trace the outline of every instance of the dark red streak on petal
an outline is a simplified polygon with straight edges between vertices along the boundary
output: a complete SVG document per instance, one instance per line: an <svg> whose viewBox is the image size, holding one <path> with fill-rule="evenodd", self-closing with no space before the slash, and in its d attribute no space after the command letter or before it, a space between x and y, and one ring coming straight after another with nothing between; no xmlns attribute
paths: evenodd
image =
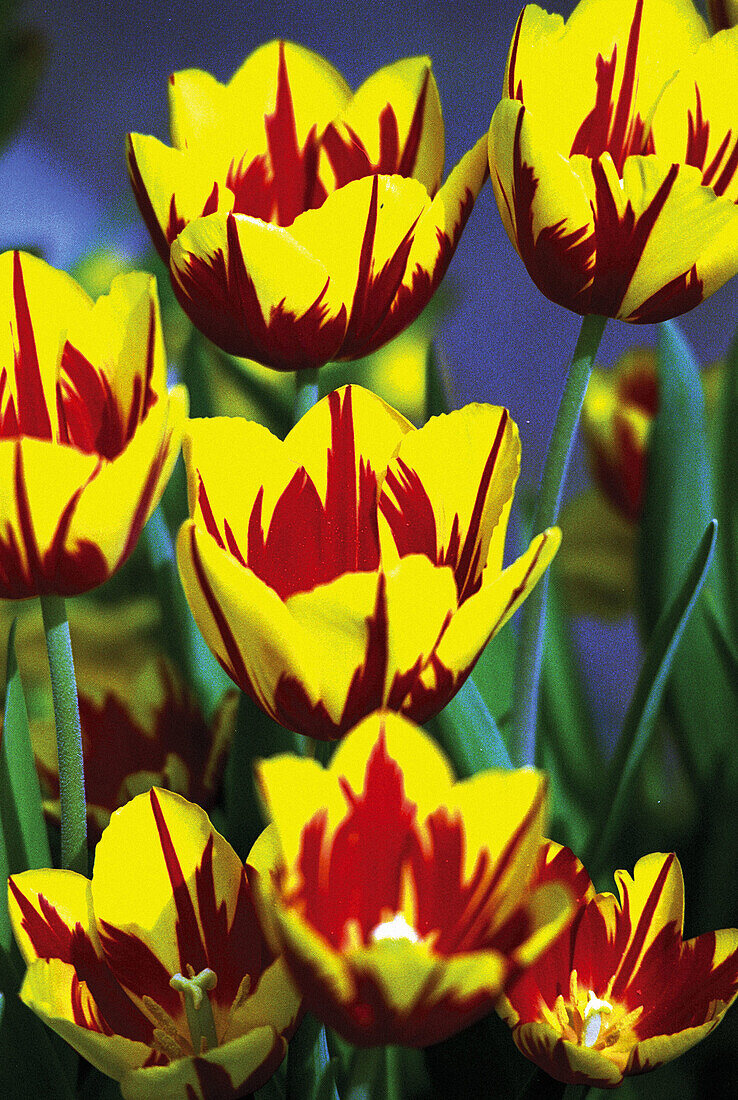
<svg viewBox="0 0 738 1100"><path fill-rule="evenodd" d="M133 191L139 210L148 229L154 245L164 264L168 267L170 244L184 227L184 220L177 219L175 203L173 194L171 199L169 225L166 233L161 226L155 213L140 171L134 151L130 134L127 139L127 161L129 176Z"/></svg>
<svg viewBox="0 0 738 1100"><path fill-rule="evenodd" d="M490 633L490 638L498 628L500 624L519 598L525 591L531 576L536 567L545 546L548 540L548 535L544 534L538 547L520 583L513 589L503 610Z"/></svg>
<svg viewBox="0 0 738 1100"><path fill-rule="evenodd" d="M228 666L221 661L225 670L238 686L249 693L259 702L258 698L255 694L240 651L222 609L217 601L206 577L197 547L194 526L190 531L190 548L192 561L198 584L219 633L228 657Z"/></svg>
<svg viewBox="0 0 738 1100"><path fill-rule="evenodd" d="M197 974L208 966L207 953L203 944L192 899L179 862L156 792L153 788L149 794L150 801L170 882L172 887L174 904L177 912L176 933L181 973L186 974L186 966L191 965Z"/></svg>
<svg viewBox="0 0 738 1100"><path fill-rule="evenodd" d="M268 319L264 316L253 281L247 270L241 250L235 217L232 213L227 219L227 260L220 248L206 258L188 255L172 284L178 300L194 325L221 348L231 354L254 359L278 370L293 370L321 366L335 356L346 328L346 311L344 305L334 317L329 317L325 299L329 284L329 278L314 301L300 316L285 308L284 300L271 307Z"/></svg>
<svg viewBox="0 0 738 1100"><path fill-rule="evenodd" d="M704 186L711 186L717 195L723 196L731 183L738 167L738 137L734 138L732 129L727 131L721 141L710 163L706 164L710 132L710 122L704 118L699 87L695 83L695 112L688 111L688 133L685 163L696 167L703 172L702 182ZM715 178L722 165L723 166L717 179Z"/></svg>
<svg viewBox="0 0 738 1100"><path fill-rule="evenodd" d="M367 621L368 639L364 663L356 669L348 686L345 705L337 723L328 712L322 699L313 704L302 684L295 678L286 675L281 678L275 693L274 718L288 729L321 740L337 740L363 718L384 704L384 689L388 660L386 581L384 575L379 573L375 606L372 616Z"/></svg>
<svg viewBox="0 0 738 1100"><path fill-rule="evenodd" d="M13 293L17 344L14 354L14 363L17 398L18 402L17 419L19 434L46 440L52 440L51 422L44 393L33 328L25 287L20 252L13 253Z"/></svg>
<svg viewBox="0 0 738 1100"><path fill-rule="evenodd" d="M425 554L433 563L437 563L437 536L434 511L431 502L416 470L409 467L399 455L388 468L379 501L379 509L389 526L400 557L415 553Z"/></svg>
<svg viewBox="0 0 738 1100"><path fill-rule="evenodd" d="M518 18L508 60L508 98L512 99L516 99L522 103L524 102L523 93L522 80L518 81L517 88L515 85L515 69L523 20L525 15L525 9L523 9Z"/></svg>
<svg viewBox="0 0 738 1100"><path fill-rule="evenodd" d="M670 870L673 865L675 857L671 855L665 860L641 913L636 927L632 935L628 950L619 967L612 989L612 996L616 999L621 997L634 976L636 965L651 927L654 915L660 901L667 879ZM628 914L631 907L628 903Z"/></svg>
<svg viewBox="0 0 738 1100"><path fill-rule="evenodd" d="M487 498L497 460L505 435L508 419L508 413L505 408L502 413L494 441L486 460L460 556L456 565L455 572L459 606L481 587L481 570L485 563L480 562L481 545L479 541L479 534Z"/></svg>

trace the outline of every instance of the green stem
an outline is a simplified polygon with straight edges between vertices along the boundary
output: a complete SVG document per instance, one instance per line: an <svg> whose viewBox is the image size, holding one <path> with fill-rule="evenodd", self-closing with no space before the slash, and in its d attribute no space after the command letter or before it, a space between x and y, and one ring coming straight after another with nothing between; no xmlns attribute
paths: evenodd
<svg viewBox="0 0 738 1100"><path fill-rule="evenodd" d="M294 420L296 424L319 400L318 386L318 368L308 368L296 371L295 380L295 395Z"/></svg>
<svg viewBox="0 0 738 1100"><path fill-rule="evenodd" d="M584 316L559 408L543 473L532 529L534 536L554 524L558 517L566 474L573 446L574 437L591 372L607 319L596 315ZM514 700L514 728L517 732L521 763L534 765L536 757L536 731L548 578L546 573L522 607L516 665Z"/></svg>
<svg viewBox="0 0 738 1100"><path fill-rule="evenodd" d="M64 596L42 595L40 599L49 662L57 740L60 796L61 834L61 863L63 868L87 875L87 847L86 810L81 730L76 682L69 629Z"/></svg>

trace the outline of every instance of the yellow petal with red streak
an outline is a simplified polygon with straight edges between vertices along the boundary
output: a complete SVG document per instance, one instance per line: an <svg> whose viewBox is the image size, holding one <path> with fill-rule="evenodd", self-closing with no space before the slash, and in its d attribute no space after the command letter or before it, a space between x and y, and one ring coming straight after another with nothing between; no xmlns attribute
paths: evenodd
<svg viewBox="0 0 738 1100"><path fill-rule="evenodd" d="M0 328L0 362L7 373L6 388L2 398L2 411L11 396L18 412L18 390L14 364L25 331L23 293L30 320L31 335L38 361L38 370L51 425L52 438L58 439L56 388L57 371L66 332L77 323L84 323L94 304L85 292L70 276L28 253L19 253L22 287L18 286L14 275L16 267L15 252L9 251L0 255L0 309L7 320Z"/></svg>
<svg viewBox="0 0 738 1100"><path fill-rule="evenodd" d="M530 593L553 558L560 543L560 529L550 528L533 540L525 553L499 574L489 568L483 573L481 589L461 605L439 643L437 656L443 666L459 676L471 668L487 642L507 621ZM422 679L433 674L430 668Z"/></svg>
<svg viewBox="0 0 738 1100"><path fill-rule="evenodd" d="M171 148L152 136L132 132L127 138L127 162L134 189L141 205L150 204L151 214L145 217L158 249L166 257L167 243L179 231L180 225L202 216L209 200L213 201L214 184L218 181L216 209L224 211L231 209L233 202L233 193L224 186L227 168L215 154L212 148L205 148L198 157L191 156L177 148ZM174 200L174 218L172 223L172 204ZM160 238L156 234L157 225Z"/></svg>
<svg viewBox="0 0 738 1100"><path fill-rule="evenodd" d="M162 333L158 294L154 277L141 271L115 276L109 293L99 298L91 310L79 321L70 325L67 335L69 341L107 380L116 403L121 410L123 423L127 423L135 391L139 390L138 402L146 391L147 379L158 398L166 395L167 365ZM146 375L150 365L151 371L149 380Z"/></svg>
<svg viewBox="0 0 738 1100"><path fill-rule="evenodd" d="M45 924L48 919L48 913L41 904L50 904L55 912L55 921L61 921L71 934L77 924L91 939L99 950L99 943L95 926L90 887L90 880L72 871L53 869L27 871L11 876L13 887L8 889L8 907L14 935L25 961L29 964L39 956L25 925L25 918L14 892L19 892Z"/></svg>
<svg viewBox="0 0 738 1100"><path fill-rule="evenodd" d="M489 405L472 404L444 416L433 417L419 431L410 433L403 438L389 469L402 482L408 471L415 473L431 504L435 521L437 552L448 549L454 526L461 543L456 558L447 563L453 568L458 563L474 518L474 525L478 530L470 545L474 548L472 557L479 560L479 572L487 565L497 570L501 567L508 514L519 472L520 446L517 427L505 409ZM394 542L383 516L379 519L384 561L391 560ZM398 498L386 482L382 492L396 505Z"/></svg>
<svg viewBox="0 0 738 1100"><path fill-rule="evenodd" d="M624 870L617 870L614 875L623 908L629 910L631 931L629 941L623 952L623 958L627 957L629 973L635 974L646 952L666 925L673 923L681 935L683 925L684 903L684 883L680 863L674 854L652 853L640 858L636 864L632 877ZM637 937L639 948L636 956L630 956L629 946Z"/></svg>
<svg viewBox="0 0 738 1100"><path fill-rule="evenodd" d="M522 769L514 771L487 770L456 784L444 801L451 813L458 812L464 823L466 845L464 870L467 880L471 878L480 852L487 851L490 859L489 878L495 873L504 855L505 865L489 905L490 927L499 927L517 907L528 886L542 837L547 815L547 780L544 774L530 769ZM495 806L494 816L490 817L489 806Z"/></svg>
<svg viewBox="0 0 738 1100"><path fill-rule="evenodd" d="M617 103L623 81L628 41L635 10L635 0L581 0L566 23L559 15L550 15L535 5L527 5L522 13L513 40L504 83L504 94L522 99L526 108L543 121L552 145L567 156L579 127L595 106L597 94L597 56L609 63L616 48L617 54L611 103ZM638 40L635 85L629 118L636 112L647 119L662 89L680 67L708 36L706 25L689 0L650 0L644 6Z"/></svg>
<svg viewBox="0 0 738 1100"><path fill-rule="evenodd" d="M285 676L296 678L312 701L317 702L319 695L320 671L314 658L311 640L304 633L279 596L250 570L243 567L226 551L222 550L210 536L189 520L181 527L177 547L178 564L185 592L195 620L207 643L236 683L245 688L245 678L268 713L274 714L275 696L279 682Z"/></svg>
<svg viewBox="0 0 738 1100"><path fill-rule="evenodd" d="M359 286L359 300L355 302L360 273L362 252L369 245L370 276L377 276L394 257L405 237L411 232L430 202L426 188L416 180L393 175L364 177L351 182L329 195L319 209L307 211L296 218L290 230L296 240L330 272L332 286L345 304L351 318L362 316L365 299L365 287ZM376 205L376 226L372 226L372 196L376 181L377 190ZM378 327L382 317L377 315L374 327ZM404 265L398 276L398 283L406 269Z"/></svg>
<svg viewBox="0 0 738 1100"><path fill-rule="evenodd" d="M213 1049L197 1058L190 1057L177 1060L165 1066L151 1066L138 1069L121 1079L121 1092L124 1100L181 1100L186 1097L190 1100L217 1100L225 1095L239 1096L249 1094L268 1080L281 1062L287 1049L287 1043L270 1026L263 1026ZM213 1075L217 1081L216 1091L206 1083ZM233 1088L232 1094L223 1092L224 1088Z"/></svg>
<svg viewBox="0 0 738 1100"><path fill-rule="evenodd" d="M328 123L342 111L350 98L351 90L342 75L323 57L301 45L284 41L284 55L295 120L295 127L298 144L303 147L311 129L315 126L319 135ZM266 149L264 117L275 112L280 50L280 42L275 40L261 46L251 54L231 79L228 89L232 117L243 116L242 129L237 132L245 150L258 153Z"/></svg>
<svg viewBox="0 0 738 1100"><path fill-rule="evenodd" d="M229 927L236 908L242 874L242 864L230 845L213 827L204 811L173 792L157 788L138 796L114 813L97 847L92 882L92 897L98 929L106 924L139 938L161 961L171 975L181 972L186 960L180 960L177 941L178 912L174 900L173 885L167 865L170 850L174 852L199 923L199 905L195 878L208 842L212 839L212 864L215 904L225 906ZM200 926L201 933L213 932Z"/></svg>
<svg viewBox="0 0 738 1100"><path fill-rule="evenodd" d="M26 973L20 993L21 999L51 1028L102 1073L119 1081L128 1073L142 1065L150 1055L150 1048L145 1044L114 1034L110 1035L75 1024L72 1018L73 983L75 979L75 972L72 966L57 959L35 961ZM99 1021L96 1006L85 984L81 983L79 997L89 1017Z"/></svg>
<svg viewBox="0 0 738 1100"><path fill-rule="evenodd" d="M187 413L188 397L185 386L177 386L166 396L162 396L150 410L128 445L112 462L104 463L97 477L93 479L83 492L71 523L67 543L73 550L78 541L91 541L99 546L113 571L132 550L143 526L157 506L178 456Z"/></svg>
<svg viewBox="0 0 738 1100"><path fill-rule="evenodd" d="M207 529L199 498L200 478L204 487L212 513L222 537L226 518L244 558L247 554L249 517L259 491L263 488L262 511L262 528L267 531L275 505L299 467L300 461L293 460L284 443L261 424L236 417L213 417L189 420L185 430L183 451L188 477L188 494L190 513L203 531Z"/></svg>
<svg viewBox="0 0 738 1100"><path fill-rule="evenodd" d="M358 384L338 390L343 406L350 391L354 446L358 480L359 462L367 463L380 479L392 455L404 436L414 431L412 424L377 395ZM311 408L290 431L283 446L296 466L304 466L317 489L322 501L326 500L327 478L327 453L331 445L331 414L329 400L327 396Z"/></svg>
<svg viewBox="0 0 738 1100"><path fill-rule="evenodd" d="M212 214L190 223L173 244L170 256L171 273L181 301L194 321L227 352L263 361L282 369L319 365L335 356L345 331L345 288L319 252L311 252L296 229L298 219L288 230L242 214L230 215ZM319 353L312 347L300 348L300 332L294 321L315 313L310 335L314 340L322 333ZM321 233L346 238L349 255L353 255L353 225L324 227ZM253 293L254 301L243 302L242 294ZM248 290L240 289L250 282Z"/></svg>
<svg viewBox="0 0 738 1100"><path fill-rule="evenodd" d="M738 26L705 42L682 66L679 72L660 98L652 123L652 133L657 155L665 161L696 163L703 171L703 181L734 202L738 199L738 164L735 104L738 100ZM709 176L704 176L706 169L710 169Z"/></svg>
<svg viewBox="0 0 738 1100"><path fill-rule="evenodd" d="M608 198L621 219L633 213L637 219L644 215L662 187L667 193L641 253L640 258L617 314L623 320L632 319L647 300L672 281L685 274L695 265L697 276L704 285L702 297L707 297L738 271L738 207L728 199L717 197L712 189L701 186L701 171L685 164L677 167L658 157L630 157L626 160L621 181L608 154L599 159L605 175ZM576 164L585 158L573 158Z"/></svg>
<svg viewBox="0 0 738 1100"><path fill-rule="evenodd" d="M408 140L421 95L424 95L416 156L411 164L403 166L402 174L411 176L420 181L432 197L440 185L444 163L444 128L440 100L430 57L414 57L400 60L381 68L362 84L337 123L338 130L345 141L352 142L352 134L343 128L348 127L362 142L372 164L381 164L380 119L389 110L396 121L400 162ZM385 171L399 171L399 164Z"/></svg>
<svg viewBox="0 0 738 1100"><path fill-rule="evenodd" d="M550 282L587 284L589 276L575 245L594 234L594 219L585 183L574 165L562 155L551 140L546 119L527 110L515 100L503 100L493 113L488 136L488 150L491 180L501 219L511 241L520 255L539 289L551 296L547 288ZM547 238L540 239L544 230L553 235L552 247L541 248ZM558 271L553 269L554 257Z"/></svg>
<svg viewBox="0 0 738 1100"><path fill-rule="evenodd" d="M522 1053L557 1079L573 1083L585 1083L606 1088L613 1088L621 1082L624 1073L613 1059L596 1050L578 1045L562 1038L549 1024L536 1022L523 1024L513 1029L513 1039Z"/></svg>

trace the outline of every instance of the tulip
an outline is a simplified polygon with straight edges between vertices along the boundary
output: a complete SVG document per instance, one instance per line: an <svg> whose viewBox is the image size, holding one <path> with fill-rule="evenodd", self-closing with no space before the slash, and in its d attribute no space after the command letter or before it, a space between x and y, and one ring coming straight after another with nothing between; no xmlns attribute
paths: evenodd
<svg viewBox="0 0 738 1100"><path fill-rule="evenodd" d="M117 676L95 691L82 689L79 700L86 787L88 834L97 841L114 811L136 795L158 785L170 789L209 810L216 797L235 723L237 703L236 690L228 692L209 723L205 719L199 706L174 666L162 657L142 663L135 676ZM49 817L58 821L60 814L57 750L53 722L38 721L31 725L31 737L44 794L44 810Z"/></svg>
<svg viewBox="0 0 738 1100"><path fill-rule="evenodd" d="M487 172L484 138L465 156L441 188L444 134L438 94L428 58L405 59L378 71L353 95L340 74L320 56L292 43L274 41L255 50L225 87L203 71L191 70L173 75L170 84L172 148L147 135L129 135L128 168L139 207L161 257L169 266L175 293L192 322L224 351L282 370L313 369L333 359L355 359L366 355L398 334L421 312L442 279Z"/></svg>
<svg viewBox="0 0 738 1100"><path fill-rule="evenodd" d="M534 881L538 886L551 881L566 882L576 898L576 914L567 931L530 967L512 980L497 1008L512 1029L513 1039L521 1052L559 1081L605 1088L618 1087L625 1076L647 1072L685 1052L715 1029L738 994L738 929L726 929L683 941L684 886L680 863L674 854L653 853L637 861L632 877L623 870L615 873L620 899L609 893L596 893L584 867L570 850L550 841L542 848Z"/></svg>
<svg viewBox="0 0 738 1100"><path fill-rule="evenodd" d="M490 175L504 226L538 288L553 301L581 314L614 317L631 322L653 322L672 318L692 308L730 279L738 268L738 28L710 37L706 24L689 0L581 0L568 21L528 4L520 15L509 54L502 99L494 114L489 133Z"/></svg>
<svg viewBox="0 0 738 1100"><path fill-rule="evenodd" d="M142 529L161 496L177 456L187 409L187 394L182 386L167 394L165 355L161 335L158 303L153 276L133 274L116 278L109 294L94 304L71 278L30 255L10 251L0 256L0 291L5 309L3 366L0 379L0 598L18 599L38 595L71 596L97 587L121 566L133 550Z"/></svg>
<svg viewBox="0 0 738 1100"><path fill-rule="evenodd" d="M310 410L282 442L258 424L238 419L191 420L184 445L191 516L178 535L178 562L187 599L204 638L230 677L282 726L319 739L337 739L371 711L386 706L421 722L436 714L462 685L484 647L530 592L559 547L559 529L549 529L534 539L525 554L502 570L505 531L520 465L517 428L504 408L476 405L433 419L418 430L379 398L358 386L335 391Z"/></svg>
<svg viewBox="0 0 738 1100"><path fill-rule="evenodd" d="M255 914L251 879L271 872L268 864L251 863L244 868L230 845L214 830L203 811L174 793L154 788L115 812L98 845L92 881L71 871L37 870L10 876L9 905L14 934L28 966L20 994L26 1005L102 1072L120 1082L124 1100L233 1100L261 1086L281 1063L298 1017L299 999L281 961L268 947Z"/></svg>
<svg viewBox="0 0 738 1100"><path fill-rule="evenodd" d="M326 771L314 760L285 755L261 761L256 771L272 826L256 843L252 858L268 845L276 854L276 873L259 877L256 887L259 910L271 939L279 946L308 1008L351 1043L360 1046L397 1043L418 1048L442 1040L488 1013L508 977L535 959L571 917L570 893L558 883L528 889L545 815L547 780L536 770L482 772L457 784L443 755L427 735L403 717L386 712L370 716L345 737Z"/></svg>

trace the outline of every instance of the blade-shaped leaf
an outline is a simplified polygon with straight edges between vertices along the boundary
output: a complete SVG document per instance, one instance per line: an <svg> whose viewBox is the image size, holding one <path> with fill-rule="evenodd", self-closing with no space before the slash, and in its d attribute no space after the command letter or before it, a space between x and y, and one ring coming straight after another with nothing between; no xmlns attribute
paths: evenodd
<svg viewBox="0 0 738 1100"><path fill-rule="evenodd" d="M314 1100L315 1096L322 1100L339 1100L335 1079L335 1066L330 1057L327 1044L325 1026L308 1012L303 1019L288 1048L287 1065L287 1100Z"/></svg>
<svg viewBox="0 0 738 1100"><path fill-rule="evenodd" d="M15 650L15 619L9 631L6 664L6 695L2 736L0 747L0 811L7 855L9 873L52 866L38 778L30 738L27 710Z"/></svg>
<svg viewBox="0 0 738 1100"><path fill-rule="evenodd" d="M641 625L648 639L659 615L678 590L683 567L715 512L709 451L704 422L704 399L699 372L693 353L672 321L660 327L659 366L659 408L649 440L649 455L639 551L639 576ZM688 757L692 782L705 787L724 751L726 731L738 727L738 704L728 682L707 625L701 599L689 621L673 665L666 698L668 717ZM708 582L720 609L725 585L719 569L721 555L717 555Z"/></svg>
<svg viewBox="0 0 738 1100"><path fill-rule="evenodd" d="M608 815L600 831L594 856L584 862L595 871L602 867L609 853L613 840L624 825L629 809L637 772L653 730L674 656L709 569L715 546L717 523L713 520L708 524L678 591L658 620L650 640L632 699L627 712L621 736L608 770L606 788L611 796L603 802L608 808Z"/></svg>
<svg viewBox="0 0 738 1100"><path fill-rule="evenodd" d="M433 727L440 745L449 757L458 777L463 778L487 768L512 768L512 762L503 738L471 675L454 697L437 717Z"/></svg>
<svg viewBox="0 0 738 1100"><path fill-rule="evenodd" d="M721 534L718 549L722 575L725 579L726 593L725 603L729 630L734 638L738 638L738 521L738 394L738 330L726 360L719 394L713 430L714 446L716 514L719 522Z"/></svg>

